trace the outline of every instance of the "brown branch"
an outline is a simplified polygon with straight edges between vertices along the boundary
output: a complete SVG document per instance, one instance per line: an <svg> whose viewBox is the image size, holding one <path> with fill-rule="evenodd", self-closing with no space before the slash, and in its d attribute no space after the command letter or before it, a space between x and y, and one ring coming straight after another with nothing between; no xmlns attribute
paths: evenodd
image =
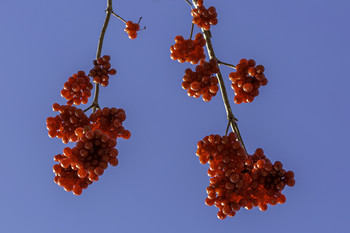
<svg viewBox="0 0 350 233"><path fill-rule="evenodd" d="M246 153L247 153L247 151L240 133L239 129L235 120L237 119L233 115L232 111L227 94L226 88L223 79L220 69L219 70L219 71L216 75L218 79L221 92L228 120L233 131L237 136L238 139L241 143ZM206 46L209 56L210 59L214 59L218 60L215 55L211 40L211 34L210 30L207 30L201 29L203 34L206 41ZM192 0L194 6L197 6L197 0Z"/></svg>
<svg viewBox="0 0 350 233"><path fill-rule="evenodd" d="M99 37L98 45L96 55L96 59L100 57L101 55L102 47L105 34L107 28L109 23L110 17L113 11L112 4L112 0L107 0L107 4L106 15L104 23ZM99 94L99 89L100 85L99 84L95 84L94 100L90 107L85 110L86 111L92 108L94 113L97 110L95 109L100 109L98 102Z"/></svg>
<svg viewBox="0 0 350 233"><path fill-rule="evenodd" d="M190 37L191 40L193 35L194 24L192 23Z"/></svg>
<svg viewBox="0 0 350 233"><path fill-rule="evenodd" d="M219 66L220 65L224 65L234 69L236 69L236 66L233 65L228 63L223 62L219 60L218 61Z"/></svg>
<svg viewBox="0 0 350 233"><path fill-rule="evenodd" d="M112 15L113 15L125 23L127 23L127 21L120 16L115 13L112 11Z"/></svg>
<svg viewBox="0 0 350 233"><path fill-rule="evenodd" d="M192 7L193 6L191 2L188 0L184 0Z"/></svg>

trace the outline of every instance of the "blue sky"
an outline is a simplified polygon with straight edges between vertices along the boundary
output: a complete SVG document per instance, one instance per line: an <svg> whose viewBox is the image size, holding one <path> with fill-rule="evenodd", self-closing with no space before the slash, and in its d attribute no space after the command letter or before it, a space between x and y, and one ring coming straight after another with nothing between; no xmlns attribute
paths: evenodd
<svg viewBox="0 0 350 233"><path fill-rule="evenodd" d="M240 210L235 217L221 221L216 218L217 208L204 205L208 182L207 165L201 165L195 155L197 142L209 134L224 134L227 122L223 103L219 94L208 103L187 96L180 86L184 70L192 65L179 63L170 59L170 48L176 35L189 36L191 19L189 6L181 0L114 1L114 10L127 20L137 21L142 15L141 26L146 25L147 29L140 32L137 39L129 40L124 30L124 24L116 18L111 19L106 35L102 53L110 55L112 67L117 68L118 74L110 79L110 85L100 91L100 105L125 109L127 118L123 125L133 133L129 140L118 140L119 166L109 168L101 178L78 197L66 192L53 182L53 156L60 153L66 145L47 136L45 118L54 115L50 108L54 102L65 103L59 94L66 79L79 70L90 70L96 51L98 37L105 15L106 1L78 0L68 1L20 0L0 2L1 55L0 60L2 89L0 93L2 111L0 118L2 125L1 152L0 232L16 232L54 233L69 230L79 232L244 232L348 232L349 186L349 120L350 80L348 75L350 34L348 29L350 2L345 0L278 1L274 0L227 1L205 1L206 6L215 5L219 22L212 30L214 48L220 60L235 64L242 58L251 58L264 65L269 84L261 89L260 95L250 104L234 105L228 74L233 70L222 67L231 104L248 151L252 154L257 147L261 147L272 161L281 160L286 169L295 171L296 185L283 191L287 198L286 204L269 207L265 213L258 210Z"/></svg>

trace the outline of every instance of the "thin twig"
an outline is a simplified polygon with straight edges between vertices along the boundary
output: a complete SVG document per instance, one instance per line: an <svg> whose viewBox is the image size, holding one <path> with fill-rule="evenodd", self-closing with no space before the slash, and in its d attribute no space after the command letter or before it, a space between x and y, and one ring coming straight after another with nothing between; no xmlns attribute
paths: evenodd
<svg viewBox="0 0 350 233"><path fill-rule="evenodd" d="M219 60L218 61L219 66L220 65L224 65L234 69L236 69L236 66L233 65L228 63L223 62Z"/></svg>
<svg viewBox="0 0 350 233"><path fill-rule="evenodd" d="M194 24L192 23L190 37L191 40L193 35Z"/></svg>
<svg viewBox="0 0 350 233"><path fill-rule="evenodd" d="M229 120L226 128L225 135L227 136L230 125L230 121Z"/></svg>
<svg viewBox="0 0 350 233"><path fill-rule="evenodd" d="M241 143L246 153L247 153L247 151L240 133L239 129L235 120L236 119L233 114L232 111L227 94L226 89L220 69L216 75L217 76L224 104L227 115L228 120L230 123L232 129L235 133L236 134L238 139ZM207 30L201 29L205 39L207 43L206 44L207 49L209 56L210 59L215 59L217 60L212 44L211 39L211 34L210 30ZM197 0L192 0L194 6L197 6Z"/></svg>
<svg viewBox="0 0 350 233"><path fill-rule="evenodd" d="M90 109L94 107L98 109L100 109L99 105L96 106L93 104L91 105L86 109L83 111L86 112Z"/></svg>
<svg viewBox="0 0 350 233"><path fill-rule="evenodd" d="M192 7L193 7L192 3L188 0L184 0Z"/></svg>
<svg viewBox="0 0 350 233"><path fill-rule="evenodd" d="M102 47L105 34L106 30L107 29L110 18L111 15L113 11L112 6L112 0L107 0L107 4L106 15L104 23L101 31L98 43L98 47L96 55L96 59L101 56Z"/></svg>
<svg viewBox="0 0 350 233"><path fill-rule="evenodd" d="M111 14L113 15L125 23L127 22L127 21L123 19L123 18L112 11Z"/></svg>
<svg viewBox="0 0 350 233"><path fill-rule="evenodd" d="M100 57L101 55L102 47L105 34L110 18L111 15L113 11L112 4L112 0L107 0L107 4L106 15L104 23L101 31L98 43L97 51L96 55L96 59ZM99 91L100 86L99 84L95 84L95 88L94 97L93 103L91 105L86 111L91 108L93 109L93 112L100 108L98 103Z"/></svg>

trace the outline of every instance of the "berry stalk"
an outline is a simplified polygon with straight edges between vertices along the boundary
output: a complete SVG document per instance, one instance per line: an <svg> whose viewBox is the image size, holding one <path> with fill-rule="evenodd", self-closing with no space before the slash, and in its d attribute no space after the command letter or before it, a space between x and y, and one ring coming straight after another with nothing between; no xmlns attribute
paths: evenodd
<svg viewBox="0 0 350 233"><path fill-rule="evenodd" d="M223 79L221 72L219 67L219 71L216 74L219 84L227 116L228 120L233 131L234 132L235 132L245 151L247 154L247 151L240 133L238 126L236 122L236 119L232 112L232 111L227 94L226 88ZM218 60L215 55L215 54L211 40L211 34L210 30L205 30L201 28L203 34L206 41L206 46L208 54L210 59L214 59ZM192 0L194 6L197 8L197 0Z"/></svg>
<svg viewBox="0 0 350 233"><path fill-rule="evenodd" d="M96 59L97 59L102 56L101 55L101 54L105 33L109 23L110 17L113 11L112 4L112 0L107 0L107 4L106 15L104 23L99 37L97 51L96 55ZM92 108L94 113L97 109L100 109L100 107L98 103L99 93L99 89L100 85L99 84L95 84L95 89L93 102L89 108L88 109Z"/></svg>

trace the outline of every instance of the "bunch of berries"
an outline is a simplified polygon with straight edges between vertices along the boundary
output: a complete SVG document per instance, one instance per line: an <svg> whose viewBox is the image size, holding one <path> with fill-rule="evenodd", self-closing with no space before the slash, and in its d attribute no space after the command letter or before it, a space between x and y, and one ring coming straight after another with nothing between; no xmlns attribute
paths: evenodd
<svg viewBox="0 0 350 233"><path fill-rule="evenodd" d="M99 106L92 105L84 111L72 105L86 104L91 94L92 85L88 76L86 76L84 71L80 71L69 78L61 92L62 97L64 97L68 100L67 105L61 105L54 103L52 107L55 112L60 113L54 117L47 117L46 122L49 137L56 137L62 140L63 143L76 142L75 147L71 148L67 147L63 149L63 154L54 155L54 160L59 163L53 166L53 171L55 175L54 181L68 192L72 191L76 195L80 195L83 189L85 189L102 175L109 164L113 166L118 166L118 151L115 147L117 144L117 138L130 139L131 133L123 127L123 123L126 119L125 111L123 109L111 108L107 108L99 109L88 117L84 112L92 107L96 110ZM107 86L109 75L115 74L116 70L111 68L109 56L106 55L94 61L95 66L90 72L89 76L92 76L95 83L99 83L103 86Z"/></svg>
<svg viewBox="0 0 350 233"><path fill-rule="evenodd" d="M199 0L198 2L197 0L197 8L192 9L191 14L193 17L192 23L197 25L200 29L201 28L205 30L209 30L210 29L210 25L215 25L218 23L217 16L216 8L212 6L207 9L205 8L203 4L203 0Z"/></svg>
<svg viewBox="0 0 350 233"><path fill-rule="evenodd" d="M89 119L82 110L73 106L65 105L60 106L56 102L53 106L54 111L60 111L60 115L47 118L47 127L49 131L49 136L61 138L64 143L71 142L76 142L76 146L72 149L67 146L63 151L63 155L59 155L55 156L55 161L60 162L53 167L56 176L55 181L67 191L73 191L73 194L80 195L83 188L85 188L94 181L98 181L98 176L102 175L108 166L108 163L114 166L118 165L118 150L114 148L117 144L117 138L120 137L127 139L131 137L130 131L124 129L122 123L127 118L123 109L110 108L105 108L96 112L91 114ZM80 185L82 182L87 184Z"/></svg>
<svg viewBox="0 0 350 233"><path fill-rule="evenodd" d="M267 204L275 205L279 203L283 204L287 198L280 192L284 189L285 185L294 186L295 182L293 172L282 169L282 164L278 161L273 164L265 156L262 149L258 148L253 156L247 156L241 144L234 133L231 133L227 136L211 135L198 142L197 147L197 156L199 156L199 160L202 164L209 163L208 175L210 177L210 184L207 188L208 196L204 202L209 206L215 205L219 210L217 214L219 219L224 219L228 216L235 216L236 212L242 208L250 209L257 206L264 212L267 208Z"/></svg>
<svg viewBox="0 0 350 233"><path fill-rule="evenodd" d="M185 74L183 78L182 87L183 89L187 90L188 96L199 98L202 94L202 99L207 102L210 101L213 96L215 96L219 89L218 85L218 81L216 77L212 75L218 72L219 70L216 59L212 59L208 62L201 60L199 65L196 65L195 72L190 69L185 69Z"/></svg>
<svg viewBox="0 0 350 233"><path fill-rule="evenodd" d="M236 72L229 73L229 77L232 82L231 86L235 93L234 101L236 104L245 103L249 103L253 101L255 97L259 95L259 90L258 90L260 86L265 86L268 82L264 74L263 75L264 70L264 66L260 65L256 66L255 60L251 59L249 60L245 59L241 59L239 63L236 66Z"/></svg>
<svg viewBox="0 0 350 233"><path fill-rule="evenodd" d="M272 163L264 154L263 150L260 148L258 148L253 155L249 156L245 164L246 166L246 170L250 173L251 181L250 185L251 193L250 198L253 202L258 204L260 210L264 212L267 208L267 204L274 205L278 203L283 204L286 200L285 196L280 193L286 185L291 186L291 187L295 185L294 173L291 171L287 171L283 169L283 164L279 161Z"/></svg>
<svg viewBox="0 0 350 233"><path fill-rule="evenodd" d="M110 108L104 107L106 108L100 109L90 115L90 120L92 123L92 128L95 129L99 129L104 133L108 135L113 138L122 137L123 139L127 139L130 138L131 134L127 129L126 131L122 125L123 122L126 118L125 111L122 109Z"/></svg>
<svg viewBox="0 0 350 233"><path fill-rule="evenodd" d="M118 158L117 160L118 151L115 147L117 143L115 139L111 138L98 129L92 131L89 126L84 128L77 128L75 131L79 139L76 144L76 146L72 149L68 147L64 148L63 155L56 155L54 160L59 162L59 164L54 165L53 170L56 175L55 180L59 181L65 178L66 173L70 174L67 182L63 182L66 191L73 191L73 194L80 195L83 188L95 181L98 181L100 176L104 173L104 170L108 167L108 163L114 166L118 165ZM81 183L85 183L82 188Z"/></svg>
<svg viewBox="0 0 350 233"><path fill-rule="evenodd" d="M134 23L131 21L127 21L126 24L126 28L124 30L128 35L130 39L135 39L137 36L137 31L141 30L140 29L140 27L138 23Z"/></svg>
<svg viewBox="0 0 350 233"><path fill-rule="evenodd" d="M59 115L52 117L48 117L46 121L48 132L49 137L53 138L54 137L61 139L63 143L76 142L78 138L75 134L75 129L79 127L83 127L89 124L90 120L85 114L83 110L70 105L60 105L56 103L52 105L53 111L59 112Z"/></svg>
<svg viewBox="0 0 350 233"><path fill-rule="evenodd" d="M178 60L180 63L189 62L192 64L196 64L201 60L205 59L205 56L203 47L205 46L206 42L204 38L202 33L198 33L195 37L195 40L189 39L185 40L182 36L179 36L179 35L175 37L175 44L170 47L171 54L171 58L174 60Z"/></svg>
<svg viewBox="0 0 350 233"><path fill-rule="evenodd" d="M53 171L55 174L54 182L65 189L65 191L69 192L72 191L76 195L81 195L83 189L87 189L88 185L92 184L92 180L91 182L88 178L89 177L81 178L78 175L78 171L76 168L75 170L70 166L69 165L65 168L62 166L66 166L66 162L63 162L64 165L62 165L62 160L66 161L67 157L63 156L65 155L57 154L59 155L54 156L54 160L60 164L55 164L53 167Z"/></svg>
<svg viewBox="0 0 350 233"><path fill-rule="evenodd" d="M71 105L74 103L75 105L79 105L80 103L85 104L88 102L88 99L91 95L91 91L93 88L93 86L88 76L86 76L84 71L78 71L78 72L68 79L68 81L64 83L64 87L61 92L61 96L68 100L66 105Z"/></svg>
<svg viewBox="0 0 350 233"><path fill-rule="evenodd" d="M102 56L104 57L100 57L93 61L94 67L94 68L90 70L89 75L89 76L93 78L93 82L97 84L100 84L104 87L108 85L109 81L109 75L115 75L117 71L115 69L111 69L111 65L109 61L110 61L110 56L106 55Z"/></svg>

